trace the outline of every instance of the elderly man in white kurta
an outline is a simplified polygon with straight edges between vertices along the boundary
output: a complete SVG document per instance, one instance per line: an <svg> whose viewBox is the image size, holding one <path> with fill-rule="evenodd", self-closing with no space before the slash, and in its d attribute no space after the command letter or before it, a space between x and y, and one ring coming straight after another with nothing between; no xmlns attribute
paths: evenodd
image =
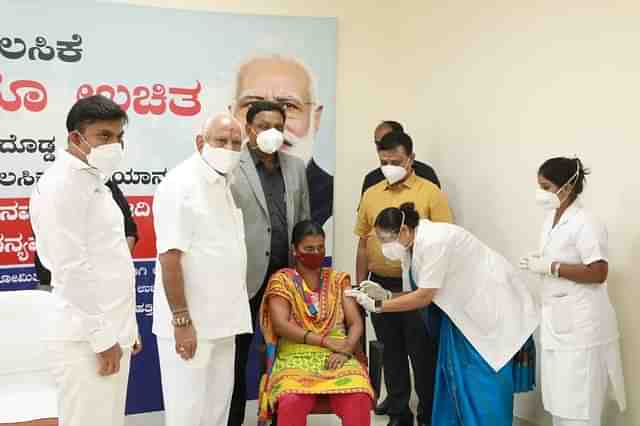
<svg viewBox="0 0 640 426"><path fill-rule="evenodd" d="M252 331L246 284L246 249L244 239L242 213L235 205L229 188L232 172L239 160L242 141L241 127L235 119L227 115L218 115L207 121L195 140L196 152L170 172L158 188L154 202L154 220L158 254L153 331L158 338L158 347L165 408L165 425L171 426L225 425L227 420L234 380L235 335Z"/></svg>

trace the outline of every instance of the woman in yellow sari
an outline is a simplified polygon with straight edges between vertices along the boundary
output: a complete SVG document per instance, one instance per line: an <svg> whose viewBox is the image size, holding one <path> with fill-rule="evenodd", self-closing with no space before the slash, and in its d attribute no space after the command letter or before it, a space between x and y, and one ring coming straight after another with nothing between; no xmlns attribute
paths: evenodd
<svg viewBox="0 0 640 426"><path fill-rule="evenodd" d="M344 296L344 290L350 289L350 278L348 274L321 267L325 254L325 236L321 227L310 221L302 221L293 228L292 245L295 268L281 269L270 278L260 311L260 322L267 346L267 370L262 379L260 389L260 423L268 421L276 409L278 416L278 426L305 426L307 415L312 411L318 395L327 395L332 410L341 418L343 426L369 426L373 392L365 366L352 356L357 349L363 332L363 323L360 309L354 299Z"/></svg>

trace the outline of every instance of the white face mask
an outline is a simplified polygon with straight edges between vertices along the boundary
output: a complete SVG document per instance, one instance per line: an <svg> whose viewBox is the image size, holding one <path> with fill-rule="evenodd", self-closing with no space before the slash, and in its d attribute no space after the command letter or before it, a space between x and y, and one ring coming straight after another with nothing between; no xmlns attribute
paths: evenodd
<svg viewBox="0 0 640 426"><path fill-rule="evenodd" d="M105 181L111 177L124 157L124 151L120 143L115 143L103 145L95 147L91 146L85 138L78 132L78 134L85 145L86 145L92 150L85 156L89 165L95 168L102 174Z"/></svg>
<svg viewBox="0 0 640 426"><path fill-rule="evenodd" d="M220 173L225 174L231 173L235 169L239 162L242 153L239 152L217 147L218 148L211 147L206 141L202 150L202 156L205 162L211 167Z"/></svg>
<svg viewBox="0 0 640 426"><path fill-rule="evenodd" d="M258 147L263 153L268 154L272 154L279 150L283 143L284 139L283 133L274 128L264 131L260 132L257 136L257 143Z"/></svg>
<svg viewBox="0 0 640 426"><path fill-rule="evenodd" d="M389 183L391 185L392 185L402 180L406 176L407 172L405 168L401 166L391 165L385 165L380 167L383 174Z"/></svg>
<svg viewBox="0 0 640 426"><path fill-rule="evenodd" d="M402 260L406 256L407 248L402 245L399 240L381 244L382 254L388 259L394 261Z"/></svg>
<svg viewBox="0 0 640 426"><path fill-rule="evenodd" d="M578 163L578 168L575 174L563 185L559 188L557 192L546 191L541 188L537 188L536 193L536 203L546 210L554 210L558 209L565 200L570 196L568 193L567 196L564 200L560 200L557 194L561 192L566 186L571 184L578 179L580 170L580 166Z"/></svg>
<svg viewBox="0 0 640 426"><path fill-rule="evenodd" d="M405 258L408 249L399 241L399 232L396 240L391 241L381 244L381 250L383 255L388 259L394 261L402 260ZM404 225L405 221L405 214L401 211L402 216L400 228L399 227L400 231Z"/></svg>
<svg viewBox="0 0 640 426"><path fill-rule="evenodd" d="M551 191L546 191L540 188L537 188L536 193L536 203L540 206L545 210L555 210L560 207L561 203L556 193L550 192Z"/></svg>

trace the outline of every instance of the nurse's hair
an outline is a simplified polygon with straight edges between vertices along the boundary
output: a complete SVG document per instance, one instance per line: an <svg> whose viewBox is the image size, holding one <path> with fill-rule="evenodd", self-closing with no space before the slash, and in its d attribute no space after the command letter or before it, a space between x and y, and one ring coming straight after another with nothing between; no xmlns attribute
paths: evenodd
<svg viewBox="0 0 640 426"><path fill-rule="evenodd" d="M585 168L579 158L556 157L545 161L540 167L538 171L538 175L543 177L551 182L559 188L568 183L573 186L570 198L574 199L583 192L584 186L586 182L586 176L590 174L590 170Z"/></svg>
<svg viewBox="0 0 640 426"><path fill-rule="evenodd" d="M403 204L398 208L393 207L387 208L381 211L376 218L374 226L388 232L399 233L402 224L406 225L412 230L416 228L421 218L415 208L415 204L411 202L408 202Z"/></svg>

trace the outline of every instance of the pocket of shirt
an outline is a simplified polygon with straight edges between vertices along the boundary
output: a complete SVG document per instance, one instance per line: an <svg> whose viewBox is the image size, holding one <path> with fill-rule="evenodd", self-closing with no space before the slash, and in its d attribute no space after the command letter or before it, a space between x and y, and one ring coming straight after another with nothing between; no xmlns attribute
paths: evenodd
<svg viewBox="0 0 640 426"><path fill-rule="evenodd" d="M552 296L551 317L551 324L553 331L557 334L565 334L569 333L574 329L573 318L573 300L566 294Z"/></svg>

